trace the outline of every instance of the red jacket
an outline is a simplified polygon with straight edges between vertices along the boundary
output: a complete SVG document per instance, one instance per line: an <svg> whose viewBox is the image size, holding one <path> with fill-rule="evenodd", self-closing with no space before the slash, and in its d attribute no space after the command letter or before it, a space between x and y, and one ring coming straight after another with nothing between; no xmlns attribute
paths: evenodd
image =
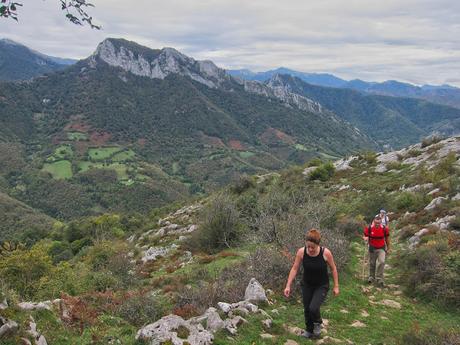
<svg viewBox="0 0 460 345"><path fill-rule="evenodd" d="M380 225L377 227L374 225L372 225L370 235L369 232L369 227L364 228L364 236L369 237L369 244L373 247L378 249L386 247L385 246L385 238L389 236L389 228L384 226Z"/></svg>

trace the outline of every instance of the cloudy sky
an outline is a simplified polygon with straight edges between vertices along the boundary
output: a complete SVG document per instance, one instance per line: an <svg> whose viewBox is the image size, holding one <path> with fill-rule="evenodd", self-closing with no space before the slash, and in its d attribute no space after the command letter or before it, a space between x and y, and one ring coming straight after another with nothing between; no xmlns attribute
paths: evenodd
<svg viewBox="0 0 460 345"><path fill-rule="evenodd" d="M73 25L66 21L58 0L23 0L24 6L19 9L19 23L5 19L0 19L0 37L12 39L48 55L73 58L85 58L93 52L100 41L107 37L122 37L153 48L173 47L196 59L210 59L220 67L232 69L243 68L260 71L282 66L305 72L329 72L345 79L359 78L370 81L380 81L392 79L419 84L448 84L460 86L460 1L456 0L271 0L146 0L129 1L109 0L93 0L94 8L88 10L94 18L94 22L102 25L103 29L99 31Z"/></svg>

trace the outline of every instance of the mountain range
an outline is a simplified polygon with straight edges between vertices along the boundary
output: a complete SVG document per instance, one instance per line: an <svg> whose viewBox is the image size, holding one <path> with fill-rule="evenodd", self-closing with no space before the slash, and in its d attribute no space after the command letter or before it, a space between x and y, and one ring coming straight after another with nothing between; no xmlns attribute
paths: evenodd
<svg viewBox="0 0 460 345"><path fill-rule="evenodd" d="M231 75L246 80L254 80L264 82L268 80L277 74L284 74L296 77L307 83L320 86L350 89L362 92L368 94L372 94L399 97L406 97L422 99L436 103L460 108L460 89L449 85L426 85L418 86L393 80L381 82L369 82L358 79L348 81L327 73L306 73L282 67L276 69L263 72L253 72L247 69L233 70L227 71Z"/></svg>
<svg viewBox="0 0 460 345"><path fill-rule="evenodd" d="M53 218L68 219L109 211L124 212L147 212L154 207L191 195L212 190L244 174L264 173L282 168L292 163L303 163L314 157L331 159L364 149L376 149L377 144L356 128L319 104L303 96L286 92L280 93L264 84L235 79L209 61L196 61L172 48L152 49L121 39L105 39L91 56L64 69L38 77L26 82L2 82L0 90L0 138L8 148L1 162L7 167L13 163L8 157L17 156L22 162L20 170L11 166L1 177L0 190Z"/></svg>
<svg viewBox="0 0 460 345"><path fill-rule="evenodd" d="M0 39L0 80L5 80L9 81L14 80L26 80L38 76L65 68L67 66L76 62L74 59L67 59L50 56L37 52L23 45L8 39Z"/></svg>
<svg viewBox="0 0 460 345"><path fill-rule="evenodd" d="M449 135L459 133L460 110L415 99L370 95L352 90L315 86L288 75L277 74L265 83L235 78L209 61L198 61L172 48L152 49L127 40L110 38L101 42L92 55L66 67L25 81L0 82L0 192L5 194L3 209L7 207L11 199L37 212L29 213L32 220L38 217L66 220L108 212L149 212L152 208L195 195L206 193L237 179L243 174L263 174L284 168L291 164L302 164L316 157L329 160L365 150L377 150L386 147L402 147L434 133Z"/></svg>

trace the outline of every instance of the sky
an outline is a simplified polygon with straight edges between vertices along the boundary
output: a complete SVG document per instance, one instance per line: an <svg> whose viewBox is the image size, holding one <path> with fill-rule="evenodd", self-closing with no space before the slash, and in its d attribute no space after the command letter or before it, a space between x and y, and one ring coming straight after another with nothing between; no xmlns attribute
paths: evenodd
<svg viewBox="0 0 460 345"><path fill-rule="evenodd" d="M228 69L247 68L254 71L263 71L280 67L285 67L304 72L327 72L348 80L357 78L369 81L397 80L417 84L448 84L460 87L460 0L313 0L144 0L130 1L108 0L92 0L95 7L87 9L95 23L103 26L100 31L74 25L65 19L58 0L23 0L23 7L19 8L19 23L8 19L0 18L0 38L9 38L47 55L70 58L84 58L93 53L99 43L108 37L121 37L153 48L172 47L198 60L211 60L220 67Z"/></svg>

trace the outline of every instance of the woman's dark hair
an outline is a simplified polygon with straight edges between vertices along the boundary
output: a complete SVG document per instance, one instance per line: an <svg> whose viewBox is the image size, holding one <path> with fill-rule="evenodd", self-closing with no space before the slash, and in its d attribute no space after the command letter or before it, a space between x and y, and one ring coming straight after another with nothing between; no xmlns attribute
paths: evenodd
<svg viewBox="0 0 460 345"><path fill-rule="evenodd" d="M309 241L319 245L321 240L321 236L320 232L316 229L311 229L306 232L305 239L306 242Z"/></svg>

